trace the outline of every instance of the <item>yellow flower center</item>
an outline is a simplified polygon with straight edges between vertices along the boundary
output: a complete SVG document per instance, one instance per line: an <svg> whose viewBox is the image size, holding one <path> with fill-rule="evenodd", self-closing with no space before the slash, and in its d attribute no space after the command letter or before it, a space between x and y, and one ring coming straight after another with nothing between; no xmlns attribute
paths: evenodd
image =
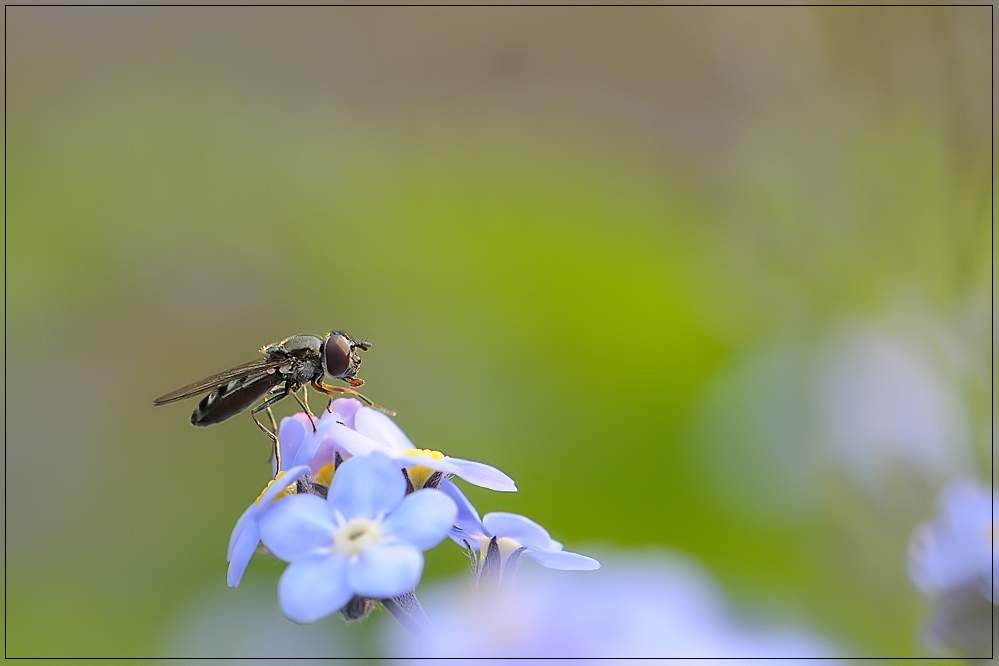
<svg viewBox="0 0 999 666"><path fill-rule="evenodd" d="M264 496L272 485L286 473L284 471L280 471L272 480L268 482L255 501L254 504L258 506L263 499ZM282 497L288 496L295 493L296 484L294 482L274 496L274 501Z"/></svg>
<svg viewBox="0 0 999 666"><path fill-rule="evenodd" d="M403 454L412 456L427 457L436 460L442 460L447 457L442 452L426 449L410 449L404 451Z"/></svg>
<svg viewBox="0 0 999 666"><path fill-rule="evenodd" d="M436 471L424 466L418 465L407 469L407 473L414 488L418 490L423 487L426 481ZM404 455L430 458L436 460L444 460L447 456L440 452L427 449L411 449L403 452Z"/></svg>
<svg viewBox="0 0 999 666"><path fill-rule="evenodd" d="M338 528L334 534L333 547L339 552L349 556L357 555L380 542L383 536L382 530L378 522L365 518L358 517L349 520Z"/></svg>
<svg viewBox="0 0 999 666"><path fill-rule="evenodd" d="M326 486L330 486L334 472L334 465L330 463L321 468L316 474L314 478L315 483Z"/></svg>

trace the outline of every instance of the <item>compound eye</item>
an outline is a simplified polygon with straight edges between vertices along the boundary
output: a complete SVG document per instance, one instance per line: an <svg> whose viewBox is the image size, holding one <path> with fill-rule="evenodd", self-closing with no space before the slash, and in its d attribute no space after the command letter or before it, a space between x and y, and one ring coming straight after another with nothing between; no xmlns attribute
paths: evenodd
<svg viewBox="0 0 999 666"><path fill-rule="evenodd" d="M327 374L335 378L341 378L345 376L350 365L350 343L344 334L333 334L328 338L324 344L324 369Z"/></svg>

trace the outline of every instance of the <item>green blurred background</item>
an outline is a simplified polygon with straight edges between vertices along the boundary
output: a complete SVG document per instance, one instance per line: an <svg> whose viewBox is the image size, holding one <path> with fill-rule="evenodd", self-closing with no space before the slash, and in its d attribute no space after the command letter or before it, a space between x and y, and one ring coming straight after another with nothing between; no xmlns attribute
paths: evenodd
<svg viewBox="0 0 999 666"><path fill-rule="evenodd" d="M188 425L193 402L153 409L152 398L197 378L251 359L259 346L292 334L342 330L373 343L362 370L368 397L399 412L396 420L418 446L497 465L518 481L519 494L468 490L479 509L524 512L576 549L657 546L684 551L708 567L737 605L796 619L851 654L894 656L925 654L920 632L929 610L905 577L905 548L911 528L932 515L935 493L948 479L971 473L986 481L992 443L991 8L6 8L5 546L7 656L168 656L185 651L175 635L205 597L273 592L281 563L256 557L240 590L225 590L225 550L232 524L268 478L267 444L246 415L204 431ZM822 423L852 422L854 415L822 412L822 378L856 329L907 352L945 402L933 443L943 466L907 456L904 435L873 465L863 452L844 463L824 442ZM430 552L425 580L461 573L467 565L456 548Z"/></svg>

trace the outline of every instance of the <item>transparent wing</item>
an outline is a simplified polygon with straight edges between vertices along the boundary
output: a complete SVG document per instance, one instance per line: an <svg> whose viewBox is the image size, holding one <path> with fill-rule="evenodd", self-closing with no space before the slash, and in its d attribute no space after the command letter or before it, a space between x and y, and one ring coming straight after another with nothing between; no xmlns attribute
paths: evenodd
<svg viewBox="0 0 999 666"><path fill-rule="evenodd" d="M244 377L257 372L275 369L287 363L287 359L261 359L240 365L197 381L159 397L153 401L153 405L162 405L205 392L227 382Z"/></svg>

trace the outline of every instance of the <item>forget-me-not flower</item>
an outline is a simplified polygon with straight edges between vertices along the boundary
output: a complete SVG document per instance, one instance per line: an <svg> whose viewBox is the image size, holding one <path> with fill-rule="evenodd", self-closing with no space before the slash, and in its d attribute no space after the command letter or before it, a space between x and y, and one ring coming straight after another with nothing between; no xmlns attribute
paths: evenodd
<svg viewBox="0 0 999 666"><path fill-rule="evenodd" d="M406 495L406 482L397 465L381 452L346 459L333 475L326 499L310 494L297 494L282 500L260 517L259 524L261 541L274 555L290 563L281 577L278 589L280 606L288 617L299 622L312 622L344 607L355 595L373 599L386 599L399 596L414 589L422 573L423 563L422 551L433 547L446 537L457 515L457 508L450 498L439 490L425 489Z"/></svg>
<svg viewBox="0 0 999 666"><path fill-rule="evenodd" d="M561 543L552 539L545 529L527 517L505 512L491 512L480 519L476 509L453 482L444 480L439 488L455 502L457 509L456 525L450 532L451 538L457 543L466 547L473 562L473 571L477 581L494 583L505 582L515 573L519 558L523 553L545 568L564 570L595 570L601 566L597 560L580 554L564 551Z"/></svg>
<svg viewBox="0 0 999 666"><path fill-rule="evenodd" d="M317 437L323 441L317 449L316 458L332 460L334 447L347 452L344 457L363 455L373 451L380 451L394 460L397 466L407 470L407 477L415 490L434 480L426 486L433 487L446 475L455 475L475 485L498 491L517 491L513 480L500 470L482 463L451 457L430 449L418 449L388 416L372 408L363 407L354 399L338 399L329 406L332 413L325 414L317 425Z"/></svg>
<svg viewBox="0 0 999 666"><path fill-rule="evenodd" d="M275 477L265 487L254 503L249 506L239 518L231 534L227 554L229 565L227 572L227 584L231 587L237 587L253 554L260 542L259 533L259 520L272 506L276 501L294 492L294 486L299 478L304 477L309 471L309 466L302 465L286 471L278 471Z"/></svg>
<svg viewBox="0 0 999 666"><path fill-rule="evenodd" d="M965 481L951 486L944 493L940 502L941 520L924 524L913 534L910 546L910 573L915 583L927 593L935 594L967 585L975 586L985 598L994 603L998 582L993 578L992 557L998 537L993 517L999 510L999 496L994 489L985 488L973 482Z"/></svg>

